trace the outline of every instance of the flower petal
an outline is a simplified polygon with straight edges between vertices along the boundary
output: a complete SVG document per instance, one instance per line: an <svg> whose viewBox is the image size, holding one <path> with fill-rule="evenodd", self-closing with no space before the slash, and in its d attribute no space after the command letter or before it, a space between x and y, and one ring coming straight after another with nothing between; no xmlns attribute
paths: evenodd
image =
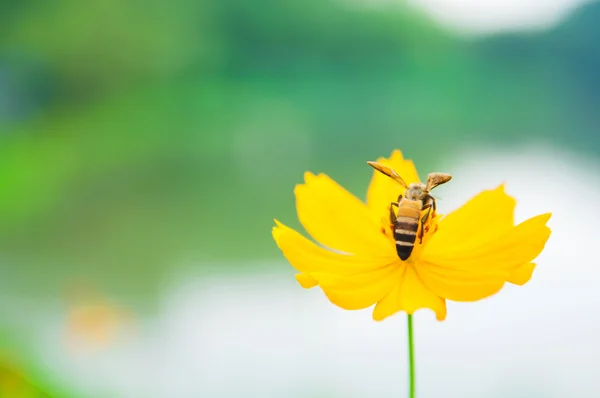
<svg viewBox="0 0 600 398"><path fill-rule="evenodd" d="M385 298L378 302L373 311L373 320L380 321L397 312L403 310L410 314L421 308L428 308L434 311L438 320L444 320L446 316L446 303L444 299L436 295L424 285L413 267L408 265L404 265L404 269L400 271L399 282Z"/></svg>
<svg viewBox="0 0 600 398"><path fill-rule="evenodd" d="M272 234L277 244L293 267L302 273L306 273L310 274L316 272L344 275L348 275L356 273L367 273L389 265L396 258L392 255L387 257L383 256L376 257L371 255L370 257L337 253L327 249L322 248L310 241L297 232L275 220L277 225L273 228Z"/></svg>
<svg viewBox="0 0 600 398"><path fill-rule="evenodd" d="M317 280L324 292L332 303L346 310L354 310L366 308L371 306L385 297L394 287L398 283L400 273L399 260L385 267L377 269L367 273L360 273L349 275L345 275L322 273L311 273L310 276Z"/></svg>
<svg viewBox="0 0 600 398"><path fill-rule="evenodd" d="M444 250L453 249L459 249L464 246L472 246L479 242L487 242L503 233L514 226L514 212L516 201L504 192L504 186L500 184L498 188L481 192L458 209L442 218L437 232L431 239L431 244L435 247L437 241L443 241Z"/></svg>
<svg viewBox="0 0 600 398"><path fill-rule="evenodd" d="M523 285L528 282L531 278L536 265L535 263L529 263L521 266L512 272L507 281L513 284L519 285Z"/></svg>
<svg viewBox="0 0 600 398"><path fill-rule="evenodd" d="M297 185L295 189L296 205L299 219L306 230L314 239L323 245L333 249L347 253L376 254L386 250L393 251L388 239L381 231L381 226L366 205L326 175L320 174L316 176L311 173L305 173L305 183Z"/></svg>
<svg viewBox="0 0 600 398"><path fill-rule="evenodd" d="M397 200L398 196L404 192L404 188L390 178L374 169L373 174L367 193L367 205L374 213L382 225L389 225L389 211L390 203ZM398 150L394 150L389 159L383 158L376 159L379 162L393 168L404 180L407 184L420 181L415 166L411 160L404 160L402 153Z"/></svg>
<svg viewBox="0 0 600 398"><path fill-rule="evenodd" d="M504 274L456 272L454 269L444 269L442 265L436 265L429 263L421 263L418 270L418 274L429 289L436 294L447 299L455 301L475 301L492 295L498 292L503 286L508 276Z"/></svg>
<svg viewBox="0 0 600 398"><path fill-rule="evenodd" d="M308 274L302 273L300 273L295 275L295 277L298 282L303 288L308 289L314 287L318 285L318 282Z"/></svg>
<svg viewBox="0 0 600 398"><path fill-rule="evenodd" d="M506 230L499 236L489 233L483 233L486 238L466 239L470 244L464 244L454 247L454 239L441 240L435 235L422 252L417 272L427 287L439 296L456 301L475 301L489 296L499 291L505 282L525 283L530 277L533 270L532 260L539 255L550 235L550 229L546 226L551 214L542 214ZM438 234L442 231L441 222Z"/></svg>

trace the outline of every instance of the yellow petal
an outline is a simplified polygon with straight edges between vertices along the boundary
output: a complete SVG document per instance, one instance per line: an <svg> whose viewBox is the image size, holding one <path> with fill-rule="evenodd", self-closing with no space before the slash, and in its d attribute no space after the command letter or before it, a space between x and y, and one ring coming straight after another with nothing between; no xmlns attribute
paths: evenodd
<svg viewBox="0 0 600 398"><path fill-rule="evenodd" d="M367 205L373 212L381 224L385 226L389 224L389 206L392 201L397 201L398 196L404 192L404 188L390 178L375 170L374 169L373 174L367 193ZM404 180L407 184L420 181L415 166L411 160L404 160L402 153L398 150L394 150L389 159L383 158L376 159L377 161L393 168Z"/></svg>
<svg viewBox="0 0 600 398"><path fill-rule="evenodd" d="M498 292L503 286L508 276L505 274L457 272L455 269L444 269L443 265L434 264L422 262L417 271L427 288L444 298L455 301L475 301L492 295Z"/></svg>
<svg viewBox="0 0 600 398"><path fill-rule="evenodd" d="M385 297L400 281L399 276L400 264L399 260L385 267L366 273L360 273L349 275L345 275L322 273L311 273L310 275L316 280L332 303L344 309L351 310L363 309L371 306Z"/></svg>
<svg viewBox="0 0 600 398"><path fill-rule="evenodd" d="M299 233L275 220L277 225L273 228L272 234L277 244L293 267L302 273L310 273L317 272L330 273L344 275L356 273L367 273L386 266L396 259L395 253L391 252L391 255L386 256L368 256L350 255L338 253L322 248L305 238Z"/></svg>
<svg viewBox="0 0 600 398"><path fill-rule="evenodd" d="M546 224L551 214L542 214L526 221L505 231L499 236L490 233L486 234L487 240L465 238L470 244L463 244L458 247L454 245L455 239L439 240L436 234L422 251L417 272L427 287L439 296L456 301L475 301L489 296L499 291L505 282L525 283L531 275L533 267L530 263L542 250L551 233Z"/></svg>
<svg viewBox="0 0 600 398"><path fill-rule="evenodd" d="M436 295L424 285L413 267L408 265L404 265L404 269L400 271L400 280L385 298L378 302L373 311L373 320L380 321L397 312L403 310L410 314L421 308L428 308L434 311L438 320L444 320L446 316L446 303L444 299Z"/></svg>
<svg viewBox="0 0 600 398"><path fill-rule="evenodd" d="M295 275L296 279L303 288L308 289L314 287L318 285L318 282L308 274L307 274L300 273Z"/></svg>
<svg viewBox="0 0 600 398"><path fill-rule="evenodd" d="M372 253L376 254L391 248L388 239L382 232L380 224L366 205L323 173L316 176L311 173L305 173L305 183L296 186L295 191L297 212L300 221L308 233L317 241L323 245L333 249L347 253Z"/></svg>
<svg viewBox="0 0 600 398"><path fill-rule="evenodd" d="M495 189L481 192L458 209L442 218L439 224L438 230L431 240L430 251L436 246L437 241L443 241L443 248L446 252L449 248L458 249L464 246L472 246L479 242L487 242L500 235L514 226L514 210L516 202L513 198L506 194L502 185Z"/></svg>
<svg viewBox="0 0 600 398"><path fill-rule="evenodd" d="M512 272L507 280L509 282L518 285L523 285L528 282L531 278L536 265L535 263L527 263L529 264L524 264Z"/></svg>

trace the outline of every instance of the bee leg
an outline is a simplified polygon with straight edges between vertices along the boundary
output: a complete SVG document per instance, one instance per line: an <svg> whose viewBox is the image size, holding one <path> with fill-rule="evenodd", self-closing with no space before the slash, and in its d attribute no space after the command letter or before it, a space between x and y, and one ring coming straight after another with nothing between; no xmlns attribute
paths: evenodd
<svg viewBox="0 0 600 398"><path fill-rule="evenodd" d="M435 215L436 209L436 201L434 197L429 194L427 194L427 199L431 202L429 203L423 207L423 210L427 208L428 206L432 206L433 208L433 212Z"/></svg>
<svg viewBox="0 0 600 398"><path fill-rule="evenodd" d="M393 209L394 205L396 207L398 207L399 204L396 202L391 202L390 208L390 212L389 217L390 215L390 222L391 224L395 224L397 216L396 215Z"/></svg>
<svg viewBox="0 0 600 398"><path fill-rule="evenodd" d="M425 226L424 225L425 223L428 219L432 211L432 207L433 208L435 212L435 204L428 204L424 206L423 206L422 210L428 210L428 212L422 217L421 222L421 229L419 235L419 239L420 239L419 243L422 244L422 242L424 231Z"/></svg>

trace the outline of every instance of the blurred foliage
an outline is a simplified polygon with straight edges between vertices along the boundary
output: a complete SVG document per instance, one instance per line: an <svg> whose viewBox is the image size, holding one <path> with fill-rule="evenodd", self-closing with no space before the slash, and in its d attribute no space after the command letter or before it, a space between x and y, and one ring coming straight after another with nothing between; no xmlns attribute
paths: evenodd
<svg viewBox="0 0 600 398"><path fill-rule="evenodd" d="M600 46L596 39L600 6L592 4L549 32L465 40L439 29L420 13L398 6L371 7L355 2L306 0L302 2L211 0L138 1L124 0L7 0L0 2L0 249L3 267L12 271L1 287L10 290L25 285L36 293L62 285L67 277L82 278L133 295L151 293L170 266L201 260L249 260L276 255L269 231L275 214L294 226L292 185L301 181L303 170L325 171L362 196L371 171L363 162L400 147L425 170L433 169L442 155L459 147L485 142L510 145L532 139L554 140L576 148L598 151L600 139L595 133L600 117L594 108L599 91Z"/></svg>
<svg viewBox="0 0 600 398"><path fill-rule="evenodd" d="M0 396L14 398L51 398L48 394L29 382L25 377L11 368L0 365Z"/></svg>
<svg viewBox="0 0 600 398"><path fill-rule="evenodd" d="M4 330L0 330L0 397L7 398L72 398L76 397L73 393L61 386L60 386L43 371L31 360L23 360L24 357L37 358L25 348L29 346L21 339L17 339Z"/></svg>

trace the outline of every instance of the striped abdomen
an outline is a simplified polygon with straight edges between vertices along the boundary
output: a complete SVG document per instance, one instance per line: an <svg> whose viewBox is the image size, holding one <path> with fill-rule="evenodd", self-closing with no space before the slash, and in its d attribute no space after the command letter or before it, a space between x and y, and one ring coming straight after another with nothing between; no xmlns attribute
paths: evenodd
<svg viewBox="0 0 600 398"><path fill-rule="evenodd" d="M393 227L397 253L402 260L406 260L412 252L417 235L419 224L419 219L422 206L422 202L410 200L403 198L400 202L398 208L398 213Z"/></svg>

